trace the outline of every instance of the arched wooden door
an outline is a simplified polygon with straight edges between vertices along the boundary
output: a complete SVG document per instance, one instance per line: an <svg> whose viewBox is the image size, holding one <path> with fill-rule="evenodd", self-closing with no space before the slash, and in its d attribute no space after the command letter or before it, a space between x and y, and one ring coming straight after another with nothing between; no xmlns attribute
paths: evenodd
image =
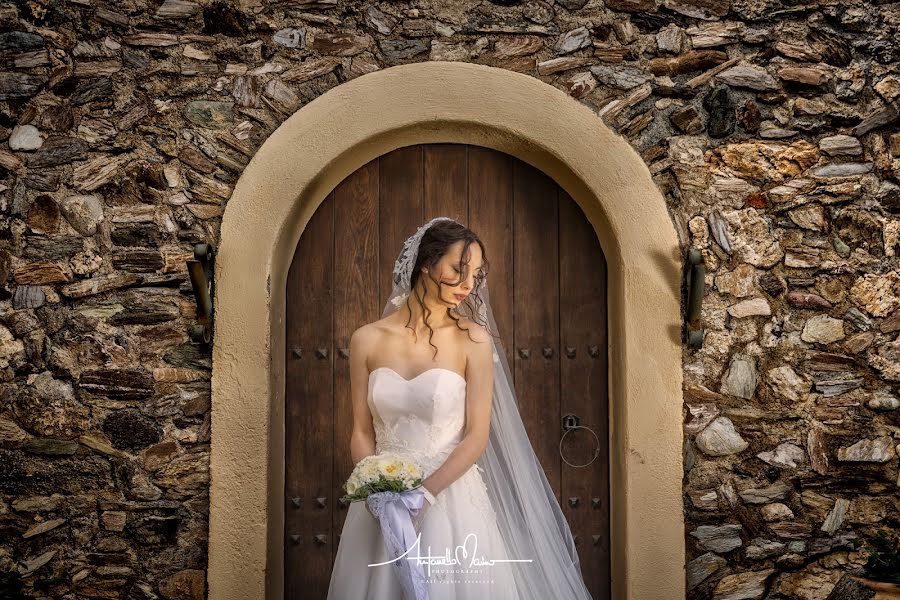
<svg viewBox="0 0 900 600"><path fill-rule="evenodd" d="M286 287L286 404L285 599L324 599L347 508L340 504L341 487L353 467L348 448L352 421L347 350L351 333L362 324L379 319L390 288L390 271L403 240L425 221L435 216L450 216L471 227L482 238L491 267L489 278L492 305L514 378L521 414L536 452L574 533L585 579L595 599L610 598L606 263L595 233L577 204L551 178L515 157L486 148L459 144L427 144L400 148L369 162L341 182L317 209L298 243ZM572 413L598 434L601 454L584 469L566 465L559 452L563 416ZM577 429L567 435L562 448L565 459L578 466L590 461L597 443L587 430Z"/></svg>

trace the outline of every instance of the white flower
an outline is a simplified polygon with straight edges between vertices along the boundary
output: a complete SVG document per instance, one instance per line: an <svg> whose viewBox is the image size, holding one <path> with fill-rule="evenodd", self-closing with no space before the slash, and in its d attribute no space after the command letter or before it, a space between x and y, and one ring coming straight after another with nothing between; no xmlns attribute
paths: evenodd
<svg viewBox="0 0 900 600"><path fill-rule="evenodd" d="M379 470L387 479L397 479L401 472L401 465L396 459L386 458L379 461Z"/></svg>
<svg viewBox="0 0 900 600"><path fill-rule="evenodd" d="M493 353L493 361L495 362L499 362L499 356L497 352L495 350Z"/></svg>
<svg viewBox="0 0 900 600"><path fill-rule="evenodd" d="M378 478L378 469L374 462L369 462L360 469L360 475L366 483L370 483L376 481Z"/></svg>
<svg viewBox="0 0 900 600"><path fill-rule="evenodd" d="M347 481L346 486L346 490L349 495L353 495L359 488L358 482L353 478L352 478Z"/></svg>

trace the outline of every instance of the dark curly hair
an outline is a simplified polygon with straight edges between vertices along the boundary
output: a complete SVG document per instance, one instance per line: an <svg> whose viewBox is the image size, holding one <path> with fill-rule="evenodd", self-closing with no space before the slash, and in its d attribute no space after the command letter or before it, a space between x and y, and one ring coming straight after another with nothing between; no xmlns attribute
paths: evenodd
<svg viewBox="0 0 900 600"><path fill-rule="evenodd" d="M443 285L457 286L462 282L463 272L462 266L468 264L471 256L469 249L472 243L476 243L481 247L483 262L482 272L475 279L473 290L469 295L475 308L473 315L477 316L479 305L484 302L478 292L488 273L490 263L487 258L483 242L472 230L455 221L442 220L436 222L425 231L419 245L416 261L411 274L411 290L415 290L423 266L429 269L428 276L439 288ZM432 274L435 266L448 251L449 247L460 240L464 241L459 268L460 280L451 284L446 284L436 280ZM412 292L406 300L406 305L411 311L406 326L415 331L409 324L412 317L412 311L409 302L411 297L415 295L424 312L424 321L429 330L429 344L435 347L435 356L438 348L431 341L434 331L428 323L428 317L432 311L424 303L425 295L429 292L426 286L421 297ZM456 322L457 329L469 331L459 325L460 317L453 314L452 309L448 309L448 316ZM489 331L489 323L479 323L475 317L474 322L482 324L492 337L498 337Z"/></svg>

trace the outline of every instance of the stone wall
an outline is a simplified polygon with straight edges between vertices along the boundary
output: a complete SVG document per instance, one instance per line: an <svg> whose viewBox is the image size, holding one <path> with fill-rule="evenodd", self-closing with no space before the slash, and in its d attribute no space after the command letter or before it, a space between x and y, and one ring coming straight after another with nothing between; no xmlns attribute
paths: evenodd
<svg viewBox="0 0 900 600"><path fill-rule="evenodd" d="M242 169L272 131L302 105L344 81L395 64L431 60L470 61L525 73L559 88L591 108L641 154L663 193L684 246L702 250L708 267L704 348L684 351L686 568L690 598L824 599L841 575L866 561L858 546L881 529L898 530L898 383L900 379L900 216L897 47L898 5L877 2L803 3L773 0L586 0L362 4L324 0L266 2L26 0L0 6L0 133L0 378L0 588L39 598L204 598L210 435L210 353L186 338L197 314L184 265L197 241L217 244L221 215Z"/></svg>

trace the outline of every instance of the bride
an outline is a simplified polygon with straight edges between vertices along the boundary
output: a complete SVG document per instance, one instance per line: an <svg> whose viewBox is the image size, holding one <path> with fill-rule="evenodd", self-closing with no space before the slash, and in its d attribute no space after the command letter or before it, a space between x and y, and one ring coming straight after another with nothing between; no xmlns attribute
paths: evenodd
<svg viewBox="0 0 900 600"><path fill-rule="evenodd" d="M470 229L449 217L437 217L422 225L404 244L393 268L393 288L380 320L358 328L350 338L350 369L353 418L350 451L354 465L366 456L388 452L404 456L421 466L426 501L414 518L419 539L399 560L412 560L424 574L427 587L417 598L465 600L498 599L518 600L589 599L570 529L533 450L519 415L505 354L496 338L496 324L489 302L486 277L489 267L481 240ZM405 600L400 579L386 552L379 525L364 501L351 503L344 524L329 585L328 600Z"/></svg>

